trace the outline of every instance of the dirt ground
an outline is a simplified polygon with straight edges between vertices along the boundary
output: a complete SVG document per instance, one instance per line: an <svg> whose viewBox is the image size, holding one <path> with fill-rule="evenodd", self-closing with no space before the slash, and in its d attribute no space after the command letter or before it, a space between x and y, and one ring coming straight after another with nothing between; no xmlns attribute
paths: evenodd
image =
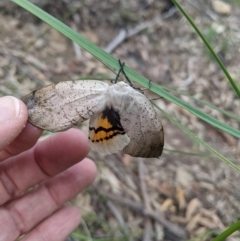
<svg viewBox="0 0 240 241"><path fill-rule="evenodd" d="M165 134L165 149L160 159L139 159L120 154L105 156L90 151L89 155L98 165L98 176L93 185L82 194L78 195L73 201L83 212L83 221L77 231L86 237L91 236L93 240L162 240L166 241L195 240L210 240L239 218L240 208L240 199L239 174L221 161L215 158L166 118L162 117ZM239 116L239 100L232 89L222 71L213 59L198 36L183 16L175 9L170 1L132 0L93 1L95 0L73 1L40 1L41 7L57 18L61 20L100 47L110 50L109 44L122 32L126 31L128 38L122 41L110 52L117 58L122 60L130 67L154 82L170 88L172 93L192 105L196 106L216 118L238 129L240 123L188 97L187 95L203 100L208 101L218 107ZM0 95L11 95L21 97L37 88L55 82L79 78L114 79L114 74L89 54L77 47L68 39L24 10L4 1L0 5ZM234 79L239 84L240 70L239 66L240 60L240 6L233 0L227 2L231 8L225 15L213 8L211 0L186 0L180 2L212 45ZM201 121L185 110L163 99L159 99L155 102L164 110L222 154L229 158L239 165L239 142L233 137ZM240 235L236 232L228 241L240 240ZM150 99L156 96L146 90L146 94ZM82 129L87 130L85 123Z"/></svg>

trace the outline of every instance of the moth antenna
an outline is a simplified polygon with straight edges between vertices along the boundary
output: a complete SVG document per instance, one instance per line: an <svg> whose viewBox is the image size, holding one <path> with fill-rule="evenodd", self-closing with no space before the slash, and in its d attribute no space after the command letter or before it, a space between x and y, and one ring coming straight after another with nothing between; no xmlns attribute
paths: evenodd
<svg viewBox="0 0 240 241"><path fill-rule="evenodd" d="M138 90L139 92L143 94L144 93L143 91L147 89L150 89L151 85L151 80L149 80L149 87L145 89L138 88L133 86L133 85L126 73L125 74L124 68L125 62L121 62L120 58L118 61L119 62L120 68L117 75L115 79L115 83L117 83L118 80L121 72L123 73L125 78L130 86L134 89Z"/></svg>
<svg viewBox="0 0 240 241"><path fill-rule="evenodd" d="M149 80L148 87L149 88L140 88L140 89L142 92L146 90L150 90L152 84L150 83L153 81Z"/></svg>
<svg viewBox="0 0 240 241"><path fill-rule="evenodd" d="M161 97L150 99L150 101L155 101L156 100L163 99L163 97L159 96Z"/></svg>
<svg viewBox="0 0 240 241"><path fill-rule="evenodd" d="M153 81L149 80L149 84L148 89L150 90L152 84L150 83Z"/></svg>
<svg viewBox="0 0 240 241"><path fill-rule="evenodd" d="M132 83L126 74L124 70L124 65L125 65L124 61L123 64L119 58L118 62L119 61L120 68L119 72L122 72L123 73L125 78L130 86L133 87L133 84Z"/></svg>
<svg viewBox="0 0 240 241"><path fill-rule="evenodd" d="M117 74L114 82L115 82L115 85L117 83L121 72L123 72L123 68L125 64L124 61L122 64L119 58L118 62L119 61L120 68Z"/></svg>
<svg viewBox="0 0 240 241"><path fill-rule="evenodd" d="M153 101L160 99L163 99L163 97L162 96L152 99L149 100ZM149 85L148 90L150 90L152 83L151 79L150 81L149 79ZM147 89L146 87L145 91Z"/></svg>

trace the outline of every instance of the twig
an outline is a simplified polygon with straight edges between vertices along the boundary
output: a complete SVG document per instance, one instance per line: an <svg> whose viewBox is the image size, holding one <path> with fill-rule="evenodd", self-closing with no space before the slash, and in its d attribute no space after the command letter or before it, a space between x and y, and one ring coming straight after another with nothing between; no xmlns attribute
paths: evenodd
<svg viewBox="0 0 240 241"><path fill-rule="evenodd" d="M144 241L148 241L152 240L152 226L150 218L147 217L145 221L144 227L144 231L142 240Z"/></svg>
<svg viewBox="0 0 240 241"><path fill-rule="evenodd" d="M147 22L142 23L136 26L135 28L128 30L121 29L119 33L115 39L109 43L105 49L106 52L110 53L119 45L128 38L129 38L137 34L147 28L153 27L156 24L161 22L161 19L158 17L157 17L152 20Z"/></svg>
<svg viewBox="0 0 240 241"><path fill-rule="evenodd" d="M206 10L200 9L200 6L205 6L201 3L203 2L188 0L187 0L188 2L189 3L197 10L206 15L212 20L215 20L215 22L218 18L217 14L213 13L211 10L207 9Z"/></svg>
<svg viewBox="0 0 240 241"><path fill-rule="evenodd" d="M145 175L144 170L144 163L142 158L139 158L138 163L138 172L139 174L140 184L142 195L143 200L145 208L145 209L147 212L151 212L152 211L149 200L147 191L147 187L144 179ZM152 226L151 222L149 218L150 217L145 217L144 230L143 239L141 240L145 241L149 241L151 240Z"/></svg>
<svg viewBox="0 0 240 241"><path fill-rule="evenodd" d="M124 172L119 171L119 167L113 159L120 162L116 162L121 164L119 156L117 154L114 154L110 155L106 155L104 162L106 163L111 170L117 177L122 183L131 189L135 191L137 190L136 185L128 179L126 179L126 174L124 174Z"/></svg>
<svg viewBox="0 0 240 241"><path fill-rule="evenodd" d="M28 62L31 58L33 60L34 58L34 64L30 63L36 70L36 68L39 69L40 67L40 71L47 70L43 68L46 65L35 65L37 61L38 62L40 63L37 59L32 56L30 58L26 59L26 54L22 53L24 52L16 51L12 51L0 48L0 55L2 55L9 59L12 62L21 70L24 69L24 73L27 76L31 79L40 84L42 84L42 82L33 74L29 71L23 68L23 65L19 59L23 60ZM22 86L16 81L13 82L14 78L13 77L12 82L17 88L22 89L18 87ZM6 79L10 79L9 75Z"/></svg>
<svg viewBox="0 0 240 241"><path fill-rule="evenodd" d="M182 83L177 87L181 88L186 87L193 83L194 79L191 75L189 76L184 80L180 82Z"/></svg>
<svg viewBox="0 0 240 241"><path fill-rule="evenodd" d="M138 163L138 171L139 175L140 183L141 190L144 203L144 205L147 211L151 211L150 203L148 197L146 184L144 178L145 174L144 176L144 166L143 159L141 158L139 158Z"/></svg>
<svg viewBox="0 0 240 241"><path fill-rule="evenodd" d="M118 210L112 202L108 200L107 203L107 205L109 209L115 217L121 226L123 230L126 235L129 234L129 230L127 226L124 221L124 220L122 216Z"/></svg>
<svg viewBox="0 0 240 241"><path fill-rule="evenodd" d="M184 240L184 239L186 236L186 234L184 230L178 226L167 220L166 219L162 214L156 211L152 212L146 211L142 205L123 197L110 193L109 193L99 190L99 188L95 190L95 191L104 196L108 198L113 201L117 202L122 205L126 206L132 209L137 212L138 212L147 217L150 217L163 225L164 229L165 228L171 233L175 236L178 237L178 241Z"/></svg>
<svg viewBox="0 0 240 241"><path fill-rule="evenodd" d="M38 59L32 55L25 55L27 54L21 51L12 50L5 47L0 46L0 54L3 55L11 60L13 59L15 61L19 61L19 59L22 59L26 64L26 62L30 64L41 71L48 71L48 67ZM16 63L20 64L19 62Z"/></svg>
<svg viewBox="0 0 240 241"><path fill-rule="evenodd" d="M137 34L145 29L154 27L156 24L160 24L164 18L165 19L166 19L174 15L178 10L176 7L173 7L166 13L161 17L158 16L149 21L142 23L141 23L134 28L128 30L122 29L120 31L116 38L115 38L109 43L105 49L106 52L111 53L114 49L128 38L129 38Z"/></svg>
<svg viewBox="0 0 240 241"><path fill-rule="evenodd" d="M83 229L87 236L87 241L92 241L91 233L90 232L84 220L84 219L81 220L81 224L83 228Z"/></svg>
<svg viewBox="0 0 240 241"><path fill-rule="evenodd" d="M110 53L120 44L126 39L127 31L124 29L120 29L119 34L109 43L105 49L106 52Z"/></svg>

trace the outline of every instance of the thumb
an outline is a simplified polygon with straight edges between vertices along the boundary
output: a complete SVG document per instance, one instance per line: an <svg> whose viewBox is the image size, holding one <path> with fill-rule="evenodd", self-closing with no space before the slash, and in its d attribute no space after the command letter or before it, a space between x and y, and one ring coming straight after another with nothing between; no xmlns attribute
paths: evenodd
<svg viewBox="0 0 240 241"><path fill-rule="evenodd" d="M25 126L28 116L27 108L26 107L23 102L18 99L10 96L0 97L0 150L2 150L16 138Z"/></svg>

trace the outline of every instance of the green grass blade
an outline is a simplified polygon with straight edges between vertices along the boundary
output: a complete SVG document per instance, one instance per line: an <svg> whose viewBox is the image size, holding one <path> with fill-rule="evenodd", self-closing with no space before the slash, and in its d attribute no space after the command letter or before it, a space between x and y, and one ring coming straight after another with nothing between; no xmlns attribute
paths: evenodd
<svg viewBox="0 0 240 241"><path fill-rule="evenodd" d="M223 109L216 106L207 101L202 100L194 97L186 93L187 92L177 90L169 87L162 86L160 87L171 92L174 92L187 97L193 100L209 107L231 118L232 119L237 121L240 122L240 118L237 116L228 111L223 110Z"/></svg>
<svg viewBox="0 0 240 241"><path fill-rule="evenodd" d="M240 97L240 91L234 81L231 76L226 69L224 65L220 59L214 51L206 39L201 32L197 27L190 17L188 15L177 1L178 0L172 0L174 3L184 16L189 22L194 29L200 37L211 53L221 68L231 84L236 93L237 93L238 97Z"/></svg>
<svg viewBox="0 0 240 241"><path fill-rule="evenodd" d="M238 221L229 227L222 233L212 240L213 241L223 241L232 234L240 229L240 221Z"/></svg>
<svg viewBox="0 0 240 241"><path fill-rule="evenodd" d="M119 66L118 60L94 44L89 41L85 38L61 22L39 8L33 4L25 0L11 0L21 6L41 19L78 44L83 48L89 52L107 66L113 69L118 70ZM155 84L151 83L151 90L157 94L170 101L187 110L196 116L210 124L240 139L240 131L214 118L200 110L190 105L176 97L170 94ZM124 69L129 78L147 88L149 87L149 80L148 80L128 67L126 65Z"/></svg>
<svg viewBox="0 0 240 241"><path fill-rule="evenodd" d="M219 112L227 116L236 121L240 122L240 118L237 116L231 113L220 108L215 106L215 105L212 104L207 101L201 100L191 96L185 95L187 96L191 99L192 99L198 102L211 108L218 111Z"/></svg>
<svg viewBox="0 0 240 241"><path fill-rule="evenodd" d="M196 241L209 240L209 238L218 233L219 233L219 230L212 230L210 231L205 231L205 232L201 234L196 237L192 238L188 240L185 241Z"/></svg>
<svg viewBox="0 0 240 241"><path fill-rule="evenodd" d="M189 111L191 113L210 124L238 138L239 138L240 131L226 124L207 114L202 111L201 110L190 105L176 97L170 94L164 90L160 88L156 84L152 83L151 86L151 90L155 93L156 93L166 99Z"/></svg>
<svg viewBox="0 0 240 241"><path fill-rule="evenodd" d="M164 150L164 152L168 152L172 154L182 155L191 156L196 156L201 157L212 158L216 156L214 155L210 155L202 153L192 152L181 151L173 149L164 148L163 152Z"/></svg>
<svg viewBox="0 0 240 241"><path fill-rule="evenodd" d="M79 239L80 240L85 241L83 240L89 241L89 237L88 237L85 235L83 235L77 232L73 232L72 235L74 237ZM91 241L112 241L112 238L100 238L98 239L92 238Z"/></svg>
<svg viewBox="0 0 240 241"><path fill-rule="evenodd" d="M204 159L209 159L216 158L216 156L214 155L204 154L206 153L191 152L181 151L173 149L164 148L164 150L162 150L166 153L167 152L173 154L181 155L190 156L202 157ZM230 160L232 162L238 163L239 161L238 159L228 158L228 160Z"/></svg>
<svg viewBox="0 0 240 241"><path fill-rule="evenodd" d="M240 174L240 168L233 163L228 159L211 147L209 145L199 138L194 134L182 125L179 123L173 118L168 114L157 106L157 105L153 103L153 105L163 113L163 115L167 117L170 121L181 129L196 141L202 145L204 146L217 157L222 160L231 167L235 170L239 172Z"/></svg>

